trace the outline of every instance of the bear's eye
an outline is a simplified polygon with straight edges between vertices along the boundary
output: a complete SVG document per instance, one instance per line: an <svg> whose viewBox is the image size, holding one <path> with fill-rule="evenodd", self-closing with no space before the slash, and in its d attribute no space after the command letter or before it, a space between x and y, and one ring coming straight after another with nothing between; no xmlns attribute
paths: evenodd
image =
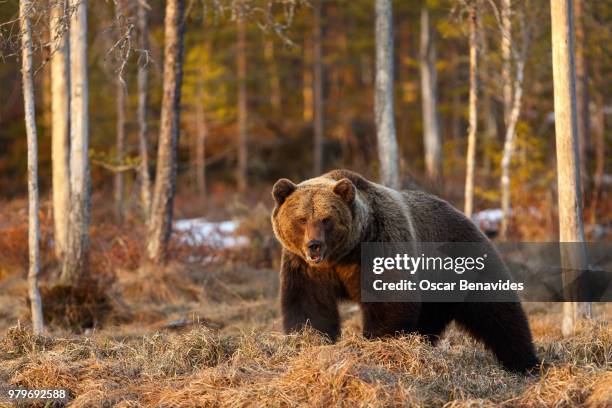
<svg viewBox="0 0 612 408"><path fill-rule="evenodd" d="M331 224L331 222L332 222L330 217L327 217L322 220L322 223L327 226Z"/></svg>
<svg viewBox="0 0 612 408"><path fill-rule="evenodd" d="M298 223L301 224L306 224L307 220L306 217L301 217L297 219Z"/></svg>

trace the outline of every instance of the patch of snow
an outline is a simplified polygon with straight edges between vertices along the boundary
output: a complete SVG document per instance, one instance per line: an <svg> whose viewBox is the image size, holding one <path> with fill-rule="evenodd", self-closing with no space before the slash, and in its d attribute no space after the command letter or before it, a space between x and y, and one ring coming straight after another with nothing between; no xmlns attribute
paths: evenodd
<svg viewBox="0 0 612 408"><path fill-rule="evenodd" d="M503 217L503 211L498 208L493 209L488 209L477 212L472 215L472 219L477 226L481 229L487 231L495 231L499 229L499 225Z"/></svg>
<svg viewBox="0 0 612 408"><path fill-rule="evenodd" d="M236 234L239 224L237 221L232 221L210 222L203 218L188 219L176 220L173 226L175 231L183 233L180 237L181 242L190 246L207 245L217 246L223 248L228 248L242 246L248 244L248 238L244 236L240 236Z"/></svg>

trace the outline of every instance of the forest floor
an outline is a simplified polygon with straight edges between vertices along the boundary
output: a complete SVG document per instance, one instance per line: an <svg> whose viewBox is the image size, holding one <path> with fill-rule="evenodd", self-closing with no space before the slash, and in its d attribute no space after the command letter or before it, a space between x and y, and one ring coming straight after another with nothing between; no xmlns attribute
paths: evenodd
<svg viewBox="0 0 612 408"><path fill-rule="evenodd" d="M267 221L267 211L260 209L239 232L249 237L251 248L216 249L189 247L184 236L177 236L171 249L173 256L166 267L139 266L140 232L129 228L109 227L92 231L92 268L103 276L105 307L91 310L91 327L71 327L70 313L58 312L69 297L49 297L56 292L46 289L57 266L43 244L43 292L46 296L48 332L43 336L33 336L28 329L28 312L23 250L12 246L22 230L10 230L0 245L0 387L68 389L70 406L212 406L362 406L375 407L406 406L485 407L489 406L562 407L573 406L612 407L612 304L597 304L594 308L595 319L585 323L573 337L563 338L560 332L561 304L525 303L542 367L537 375L530 377L505 372L490 353L453 325L435 348L416 335L370 341L361 337L359 310L351 304L342 305L343 335L335 345L311 331L289 336L282 335L278 309L278 275L275 263L278 248L269 242L269 236L256 234ZM48 235L48 223L43 222L43 237ZM81 308L94 307L85 301Z"/></svg>

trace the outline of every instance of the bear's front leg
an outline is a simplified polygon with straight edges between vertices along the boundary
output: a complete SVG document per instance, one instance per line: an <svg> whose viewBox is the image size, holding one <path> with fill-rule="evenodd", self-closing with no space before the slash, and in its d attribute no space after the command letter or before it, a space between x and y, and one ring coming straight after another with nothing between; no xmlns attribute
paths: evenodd
<svg viewBox="0 0 612 408"><path fill-rule="evenodd" d="M363 334L365 338L372 339L381 337L418 332L417 324L420 308L420 304L416 303L361 303L362 313Z"/></svg>
<svg viewBox="0 0 612 408"><path fill-rule="evenodd" d="M281 258L280 291L281 308L283 323L283 328L286 334L299 331L307 325L328 336L332 341L336 341L340 332L340 320L335 292L330 282L326 283L324 279L317 280L308 276L306 264L298 257L283 250L282 260Z"/></svg>

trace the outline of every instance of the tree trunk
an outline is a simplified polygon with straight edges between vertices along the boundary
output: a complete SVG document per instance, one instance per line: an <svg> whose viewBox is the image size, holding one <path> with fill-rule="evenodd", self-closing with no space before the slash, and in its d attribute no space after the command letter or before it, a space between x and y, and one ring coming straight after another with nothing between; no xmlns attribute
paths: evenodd
<svg viewBox="0 0 612 408"><path fill-rule="evenodd" d="M52 143L52 183L55 253L57 258L61 260L67 245L69 208L70 204L70 187L69 156L70 152L69 103L70 86L69 81L69 69L68 30L65 26L66 18L66 0L52 0L51 4L49 25L51 46L51 59L50 64L51 75Z"/></svg>
<svg viewBox="0 0 612 408"><path fill-rule="evenodd" d="M183 62L183 58L184 6L184 0L168 0L166 6L164 27L165 33L163 83L163 89L156 175L154 193L149 223L147 250L149 260L157 264L165 262L167 254L167 246L172 230L173 201L176 185L177 161L177 151L179 134L180 104Z"/></svg>
<svg viewBox="0 0 612 408"><path fill-rule="evenodd" d="M29 0L20 0L20 14L22 57L22 75L25 121L27 138L28 186L29 208L28 216L29 222L28 237L29 255L28 292L31 306L33 333L38 334L43 333L43 325L42 304L38 284L40 265L39 244L40 234L38 214L39 208L37 135L35 109L35 103L32 67L32 38L29 14L33 3Z"/></svg>
<svg viewBox="0 0 612 408"><path fill-rule="evenodd" d="M482 112L483 132L482 150L483 152L483 161L482 166L487 177L491 175L492 161L492 157L494 153L498 129L495 115L493 109L493 86L490 74L492 62L487 58L483 58L479 66L481 82L485 84L481 87L480 110ZM481 55L489 55L489 43L486 30L480 26L479 37L480 35Z"/></svg>
<svg viewBox="0 0 612 408"><path fill-rule="evenodd" d="M508 115L505 119L506 129L504 148L501 163L501 169L502 173L500 185L501 191L501 200L502 216L500 232L501 239L506 240L508 232L511 214L510 167L515 144L516 130L522 103L524 70L525 62L527 55L527 50L529 39L529 34L525 31L524 10L520 10L520 21L523 33L522 44L522 48L520 53L515 51L512 58L511 50L513 46L512 41L507 40L512 38L511 25L510 21L506 22L502 25L502 49L508 47L508 66L503 69L510 73L511 69L511 65L510 61L515 60L515 76L514 81L508 92L512 99ZM509 0L504 0L504 7L503 14L509 16L510 14L510 7ZM505 83L504 85L504 98L506 95Z"/></svg>
<svg viewBox="0 0 612 408"><path fill-rule="evenodd" d="M70 135L70 203L68 241L60 280L64 284L76 284L87 266L88 246L88 234L90 199L90 192L88 150L89 128L88 105L87 41L87 0L70 0L69 4L71 9L70 24Z"/></svg>
<svg viewBox="0 0 612 408"><path fill-rule="evenodd" d="M586 43L586 34L584 28L584 0L574 0L575 46L576 92L577 114L577 122L580 164L581 185L583 190L580 194L584 194L589 188L589 175L587 163L587 159L589 128L589 109L588 80L587 60L585 51ZM584 195L582 198L584 202Z"/></svg>
<svg viewBox="0 0 612 408"><path fill-rule="evenodd" d="M507 124L503 154L501 164L502 175L501 178L501 196L502 218L500 233L500 237L505 240L508 234L511 207L510 174L510 166L515 144L516 128L520 113L522 102L523 86L524 58L522 55L517 62L516 71L516 77L514 83L512 108L509 115Z"/></svg>
<svg viewBox="0 0 612 408"><path fill-rule="evenodd" d="M140 61L138 67L137 81L138 93L138 110L137 112L139 129L138 134L140 163L139 170L141 202L144 218L148 220L151 206L151 184L149 171L148 148L147 104L148 102L148 53L144 62ZM138 2L137 20L139 35L139 45L141 52L146 53L149 47L148 38L148 9L143 1Z"/></svg>
<svg viewBox="0 0 612 408"><path fill-rule="evenodd" d="M125 152L125 125L127 86L121 69L116 78L116 144L116 160L119 165L123 164ZM114 175L114 188L115 210L115 221L120 224L123 220L125 210L124 205L124 172L118 170ZM125 14L124 6L121 1L116 1L115 6L115 15L117 22L121 16Z"/></svg>
<svg viewBox="0 0 612 408"><path fill-rule="evenodd" d="M40 124L42 124L41 128L43 137L49 135L50 141L52 137L52 102L51 83L51 72L50 63L49 66L44 67L41 72L43 85L41 95L41 101L42 105L38 120ZM41 40L48 45L43 47L41 56L44 61L50 61L52 49L51 34L50 30L44 30L41 36ZM49 19L51 16L51 11L52 3L48 3L49 9Z"/></svg>
<svg viewBox="0 0 612 408"><path fill-rule="evenodd" d="M420 61L423 125L426 170L430 179L435 182L439 182L441 177L442 163L442 145L439 116L437 108L438 104L437 95L436 51L429 19L429 13L427 7L422 7L421 12Z"/></svg>
<svg viewBox="0 0 612 408"><path fill-rule="evenodd" d="M472 0L469 4L469 47L470 57L469 102L469 114L468 145L466 163L465 205L464 211L467 217L471 218L473 210L475 161L476 151L477 115L478 96L477 92L478 52L477 38L478 18L477 4Z"/></svg>
<svg viewBox="0 0 612 408"><path fill-rule="evenodd" d="M245 192L247 185L247 173L248 169L247 156L248 152L247 125L248 115L246 77L247 73L245 24L243 11L241 8L238 12L237 21L238 42L237 53L238 89L238 168L237 183L239 192Z"/></svg>
<svg viewBox="0 0 612 408"><path fill-rule="evenodd" d="M314 79L313 84L313 102L314 124L314 135L313 170L314 176L320 175L323 170L323 142L324 138L323 105L323 75L321 21L321 0L315 0L313 5L314 7L313 58L313 65L314 69L313 75Z"/></svg>
<svg viewBox="0 0 612 408"><path fill-rule="evenodd" d="M552 45L555 119L557 162L560 242L584 243L584 235L582 219L582 207L579 167L578 139L573 38L573 19L572 0L551 0ZM564 272L563 277L565 295L573 296L579 289L579 277L575 271L581 271L586 267L585 250L572 250L566 246L562 246L561 259ZM567 336L575 331L577 321L582 317L590 315L590 303L566 302L564 306L564 315L562 325L562 333Z"/></svg>
<svg viewBox="0 0 612 408"><path fill-rule="evenodd" d="M196 124L197 128L196 149L196 161L196 182L198 193L205 198L206 193L205 152L205 146L208 129L204 108L202 91L198 92L196 108Z"/></svg>
<svg viewBox="0 0 612 408"><path fill-rule="evenodd" d="M116 79L117 104L116 133L116 159L120 166L124 162L125 144L125 121L126 99L126 92L124 83L120 75ZM115 210L115 218L118 223L122 222L124 214L124 175L122 171L117 171L115 174L114 186Z"/></svg>
<svg viewBox="0 0 612 408"><path fill-rule="evenodd" d="M413 23L407 19L399 23L399 42L397 46L398 58L397 76L400 84L399 88L401 95L402 106L399 109L410 109L410 105L414 99L414 90L412 84L412 76L413 62L411 56L413 46L411 37L412 35ZM398 127L406 127L403 123L404 120L400 116Z"/></svg>
<svg viewBox="0 0 612 408"><path fill-rule="evenodd" d="M375 104L375 114L381 182L390 188L399 189L400 185L398 151L394 119L393 76L393 48L392 5L391 0L375 0L376 28L375 26L376 48Z"/></svg>
<svg viewBox="0 0 612 408"><path fill-rule="evenodd" d="M501 12L502 24L502 37L501 42L502 64L502 91L504 114L504 123L508 129L511 112L513 108L513 96L511 66L512 29L511 10L511 0L502 0L502 8Z"/></svg>

